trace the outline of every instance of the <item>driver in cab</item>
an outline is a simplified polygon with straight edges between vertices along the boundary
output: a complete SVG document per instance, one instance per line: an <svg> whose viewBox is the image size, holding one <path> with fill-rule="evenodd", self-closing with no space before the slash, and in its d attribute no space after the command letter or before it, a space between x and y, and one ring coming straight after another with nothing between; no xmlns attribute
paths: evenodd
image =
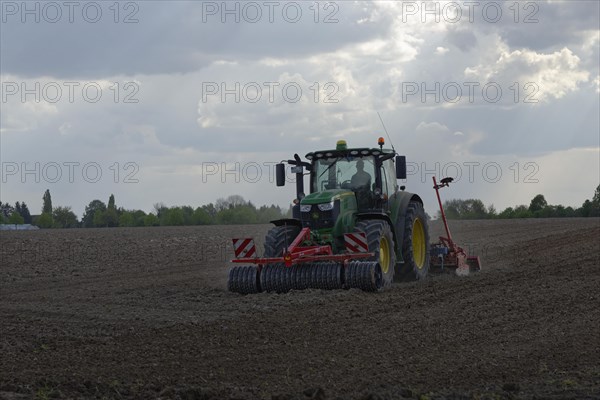
<svg viewBox="0 0 600 400"><path fill-rule="evenodd" d="M351 187L355 189L363 189L366 185L367 191L371 184L371 175L364 171L364 160L357 160L356 166L357 172L352 176L351 181Z"/></svg>

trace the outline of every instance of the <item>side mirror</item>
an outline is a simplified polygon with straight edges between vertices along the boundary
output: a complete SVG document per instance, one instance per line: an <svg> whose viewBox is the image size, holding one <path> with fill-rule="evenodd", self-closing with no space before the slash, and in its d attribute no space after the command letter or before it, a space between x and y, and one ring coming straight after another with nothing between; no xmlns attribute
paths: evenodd
<svg viewBox="0 0 600 400"><path fill-rule="evenodd" d="M397 179L406 179L407 173L406 161L406 157L404 156L396 156L395 161L396 175Z"/></svg>
<svg viewBox="0 0 600 400"><path fill-rule="evenodd" d="M276 166L275 170L276 174L276 184L279 188L280 187L285 185L285 164L281 163L277 163Z"/></svg>

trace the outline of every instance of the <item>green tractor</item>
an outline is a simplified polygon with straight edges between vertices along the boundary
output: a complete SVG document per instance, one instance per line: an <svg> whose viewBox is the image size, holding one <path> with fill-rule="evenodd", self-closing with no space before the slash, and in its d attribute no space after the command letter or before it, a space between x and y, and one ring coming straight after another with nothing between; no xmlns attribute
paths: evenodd
<svg viewBox="0 0 600 400"><path fill-rule="evenodd" d="M369 291L379 291L398 281L420 280L427 276L430 262L428 225L421 198L417 195L406 191L404 186L399 186L398 179L406 179L406 159L391 149L384 149L384 139L378 140L379 148L349 148L344 140L338 141L335 149L311 152L304 157L309 161L302 161L298 155L287 161L296 177L296 195L291 218L272 221L275 226L266 235L263 257L257 257L252 239L234 239L235 263L254 264L234 267L229 271L228 290L241 293L272 292L286 292L292 289L300 290L310 288L333 289L354 287ZM285 163L276 164L276 186L285 186ZM310 174L310 193L305 195L304 186L305 170Z"/></svg>

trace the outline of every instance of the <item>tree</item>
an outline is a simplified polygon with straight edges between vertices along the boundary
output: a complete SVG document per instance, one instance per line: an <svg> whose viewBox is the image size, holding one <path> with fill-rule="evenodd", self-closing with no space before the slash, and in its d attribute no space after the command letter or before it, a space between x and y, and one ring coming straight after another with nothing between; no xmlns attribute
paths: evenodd
<svg viewBox="0 0 600 400"><path fill-rule="evenodd" d="M17 201L15 204L14 211L20 215L22 217L25 224L31 224L32 220L32 218L27 206L25 202L21 202L21 203Z"/></svg>
<svg viewBox="0 0 600 400"><path fill-rule="evenodd" d="M529 210L525 205L520 205L514 208L514 218L531 218L532 214Z"/></svg>
<svg viewBox="0 0 600 400"><path fill-rule="evenodd" d="M107 226L105 217L106 211L98 210L95 211L93 218L93 226L96 227L105 227Z"/></svg>
<svg viewBox="0 0 600 400"><path fill-rule="evenodd" d="M477 199L469 199L465 200L455 199L444 201L444 210L445 214L448 219L484 219L489 217L488 213L485 206L481 200ZM438 211L438 217L440 217L441 212Z"/></svg>
<svg viewBox="0 0 600 400"><path fill-rule="evenodd" d="M514 211L512 207L509 207L504 210L498 215L498 218L505 219L514 218Z"/></svg>
<svg viewBox="0 0 600 400"><path fill-rule="evenodd" d="M257 211L257 222L262 223L267 223L273 220L282 218L282 212L280 207L275 205L267 206L266 205L260 207Z"/></svg>
<svg viewBox="0 0 600 400"><path fill-rule="evenodd" d="M47 189L44 194L43 197L43 204L42 213L45 213L52 214L52 209L53 211L51 196L49 190Z"/></svg>
<svg viewBox="0 0 600 400"><path fill-rule="evenodd" d="M101 200L97 200L97 199L90 202L88 206L85 207L85 211L82 220L83 227L90 228L96 226L94 222L95 215L97 211L103 212L106 211L106 205ZM105 225L100 225L103 226Z"/></svg>
<svg viewBox="0 0 600 400"><path fill-rule="evenodd" d="M585 201L582 206L579 210L581 216L584 217L591 217L593 212L593 203L589 200L585 200Z"/></svg>
<svg viewBox="0 0 600 400"><path fill-rule="evenodd" d="M192 217L193 217L194 210L192 207L188 206L184 206L182 207L181 207L183 214L184 221L184 225L193 225Z"/></svg>
<svg viewBox="0 0 600 400"><path fill-rule="evenodd" d="M24 223L24 221L23 217L16 211L12 213L8 220L8 223L11 224L19 225Z"/></svg>
<svg viewBox="0 0 600 400"><path fill-rule="evenodd" d="M210 204L204 205L201 208L208 213L212 220L214 221L214 217L215 218L218 211L212 203L208 203Z"/></svg>
<svg viewBox="0 0 600 400"><path fill-rule="evenodd" d="M118 226L119 222L119 217L117 212L115 208L111 208L109 207L104 213L104 222L105 226L111 227L115 227Z"/></svg>
<svg viewBox="0 0 600 400"><path fill-rule="evenodd" d="M124 211L119 217L119 226L122 227L130 227L134 226L134 217L132 213L127 211Z"/></svg>
<svg viewBox="0 0 600 400"><path fill-rule="evenodd" d="M556 217L558 216L557 211L557 206L548 205L544 207L544 208L533 213L533 216L537 218L549 218Z"/></svg>
<svg viewBox="0 0 600 400"><path fill-rule="evenodd" d="M223 198L218 198L216 201L214 206L216 211L219 212L220 212L228 208L229 207L229 203Z"/></svg>
<svg viewBox="0 0 600 400"><path fill-rule="evenodd" d="M180 226L184 225L184 214L182 208L178 207L174 207L169 209L163 214L165 216L160 220L161 226Z"/></svg>
<svg viewBox="0 0 600 400"><path fill-rule="evenodd" d="M556 217L566 217L567 215L567 213L565 207L561 205L557 205L555 209L555 213Z"/></svg>
<svg viewBox="0 0 600 400"><path fill-rule="evenodd" d="M575 210L570 206L569 206L565 208L565 216L568 217L576 217L577 215L577 211Z"/></svg>
<svg viewBox="0 0 600 400"><path fill-rule="evenodd" d="M482 201L478 199L469 199L465 201L466 210L464 218L475 219L484 219L488 216L486 208Z"/></svg>
<svg viewBox="0 0 600 400"><path fill-rule="evenodd" d="M113 194L111 194L109 198L108 204L107 208L105 212L104 219L105 225L109 227L114 227L118 226L119 222L118 214L115 205L115 199Z"/></svg>
<svg viewBox="0 0 600 400"><path fill-rule="evenodd" d="M590 216L596 217L600 217L600 183L595 190L595 192L591 202L591 206Z"/></svg>
<svg viewBox="0 0 600 400"><path fill-rule="evenodd" d="M134 220L134 226L140 227L144 226L144 218L146 217L146 213L144 211L140 210L136 210L132 213Z"/></svg>
<svg viewBox="0 0 600 400"><path fill-rule="evenodd" d="M460 204L460 200L454 199L450 199L452 200L446 200L443 205L445 215L446 215L447 219L458 219L461 217ZM438 218L440 218L441 217L441 213L438 209Z"/></svg>
<svg viewBox="0 0 600 400"><path fill-rule="evenodd" d="M52 214L54 222L54 226L61 228L73 228L77 227L78 223L77 216L71 211L71 207L62 207L60 206L55 208Z"/></svg>
<svg viewBox="0 0 600 400"><path fill-rule="evenodd" d="M207 225L212 224L213 220L211 216L204 208L200 207L197 207L192 216L192 223L195 225Z"/></svg>
<svg viewBox="0 0 600 400"><path fill-rule="evenodd" d="M93 220L94 222L94 226L97 228L102 228L106 227L106 210L102 211L103 210L97 210L95 211Z"/></svg>
<svg viewBox="0 0 600 400"><path fill-rule="evenodd" d="M532 199L529 207L529 211L532 213L543 210L543 209L549 205L542 194L538 194Z"/></svg>
<svg viewBox="0 0 600 400"><path fill-rule="evenodd" d="M492 204L488 207L488 211L487 213L489 218L496 218L497 216L497 212L494 205Z"/></svg>
<svg viewBox="0 0 600 400"><path fill-rule="evenodd" d="M159 220L157 216L155 214L151 213L144 217L144 226L148 226L146 227L153 226L159 226Z"/></svg>
<svg viewBox="0 0 600 400"><path fill-rule="evenodd" d="M163 203L162 202L158 202L153 205L155 212L155 216L160 219L160 218L165 211L168 210L167 206Z"/></svg>
<svg viewBox="0 0 600 400"><path fill-rule="evenodd" d="M146 213L141 210L126 210L121 208L118 210L119 218L119 226L136 227L141 227L145 226L145 221Z"/></svg>
<svg viewBox="0 0 600 400"><path fill-rule="evenodd" d="M0 202L0 214L7 219L11 216L10 215L14 212L14 207L13 207L8 203L4 203L4 204Z"/></svg>
<svg viewBox="0 0 600 400"><path fill-rule="evenodd" d="M246 202L242 196L238 195L230 195L229 197L228 195L226 202L227 202L229 207L237 207L242 206L248 204L248 202Z"/></svg>
<svg viewBox="0 0 600 400"><path fill-rule="evenodd" d="M256 212L253 206L246 205L233 208L235 207L230 208L220 211L217 215L217 222L224 224L252 224L257 223Z"/></svg>
<svg viewBox="0 0 600 400"><path fill-rule="evenodd" d="M20 213L24 220L24 223L27 224L31 224L32 222L32 217L28 208L25 202L22 202L21 205L21 211Z"/></svg>
<svg viewBox="0 0 600 400"><path fill-rule="evenodd" d="M42 213L37 220L37 225L41 228L52 228L53 226L53 219L52 214L48 213Z"/></svg>

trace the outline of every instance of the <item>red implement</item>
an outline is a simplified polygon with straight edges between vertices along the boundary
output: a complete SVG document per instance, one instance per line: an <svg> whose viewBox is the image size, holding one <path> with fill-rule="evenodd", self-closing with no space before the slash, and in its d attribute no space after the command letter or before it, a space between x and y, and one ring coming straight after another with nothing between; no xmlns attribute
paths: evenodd
<svg viewBox="0 0 600 400"><path fill-rule="evenodd" d="M334 254L330 245L310 245L311 239L311 233L310 228L303 228L281 257L275 257L263 258L259 257L243 256L242 251L236 250L243 246L250 246L246 243L253 243L253 239L233 239L234 251L237 257L231 261L237 263L256 264L260 265L282 263L289 267L293 265L310 262L323 261L344 262L355 259L373 257L374 253L366 252L367 248L364 244L366 241L364 234L345 234L346 246L348 250L348 243L352 243L354 250L348 253ZM248 252L247 254L255 252Z"/></svg>
<svg viewBox="0 0 600 400"><path fill-rule="evenodd" d="M442 221L443 221L446 234L446 237L439 236L440 243L432 244L430 249L431 255L431 266L434 271L442 271L447 268L455 271L457 275L467 275L471 272L476 272L481 270L481 264L478 256L469 256L464 249L459 246L453 241L449 228L439 193L439 189L446 187L453 181L453 178L443 178L439 185L434 175L433 181L441 214Z"/></svg>

